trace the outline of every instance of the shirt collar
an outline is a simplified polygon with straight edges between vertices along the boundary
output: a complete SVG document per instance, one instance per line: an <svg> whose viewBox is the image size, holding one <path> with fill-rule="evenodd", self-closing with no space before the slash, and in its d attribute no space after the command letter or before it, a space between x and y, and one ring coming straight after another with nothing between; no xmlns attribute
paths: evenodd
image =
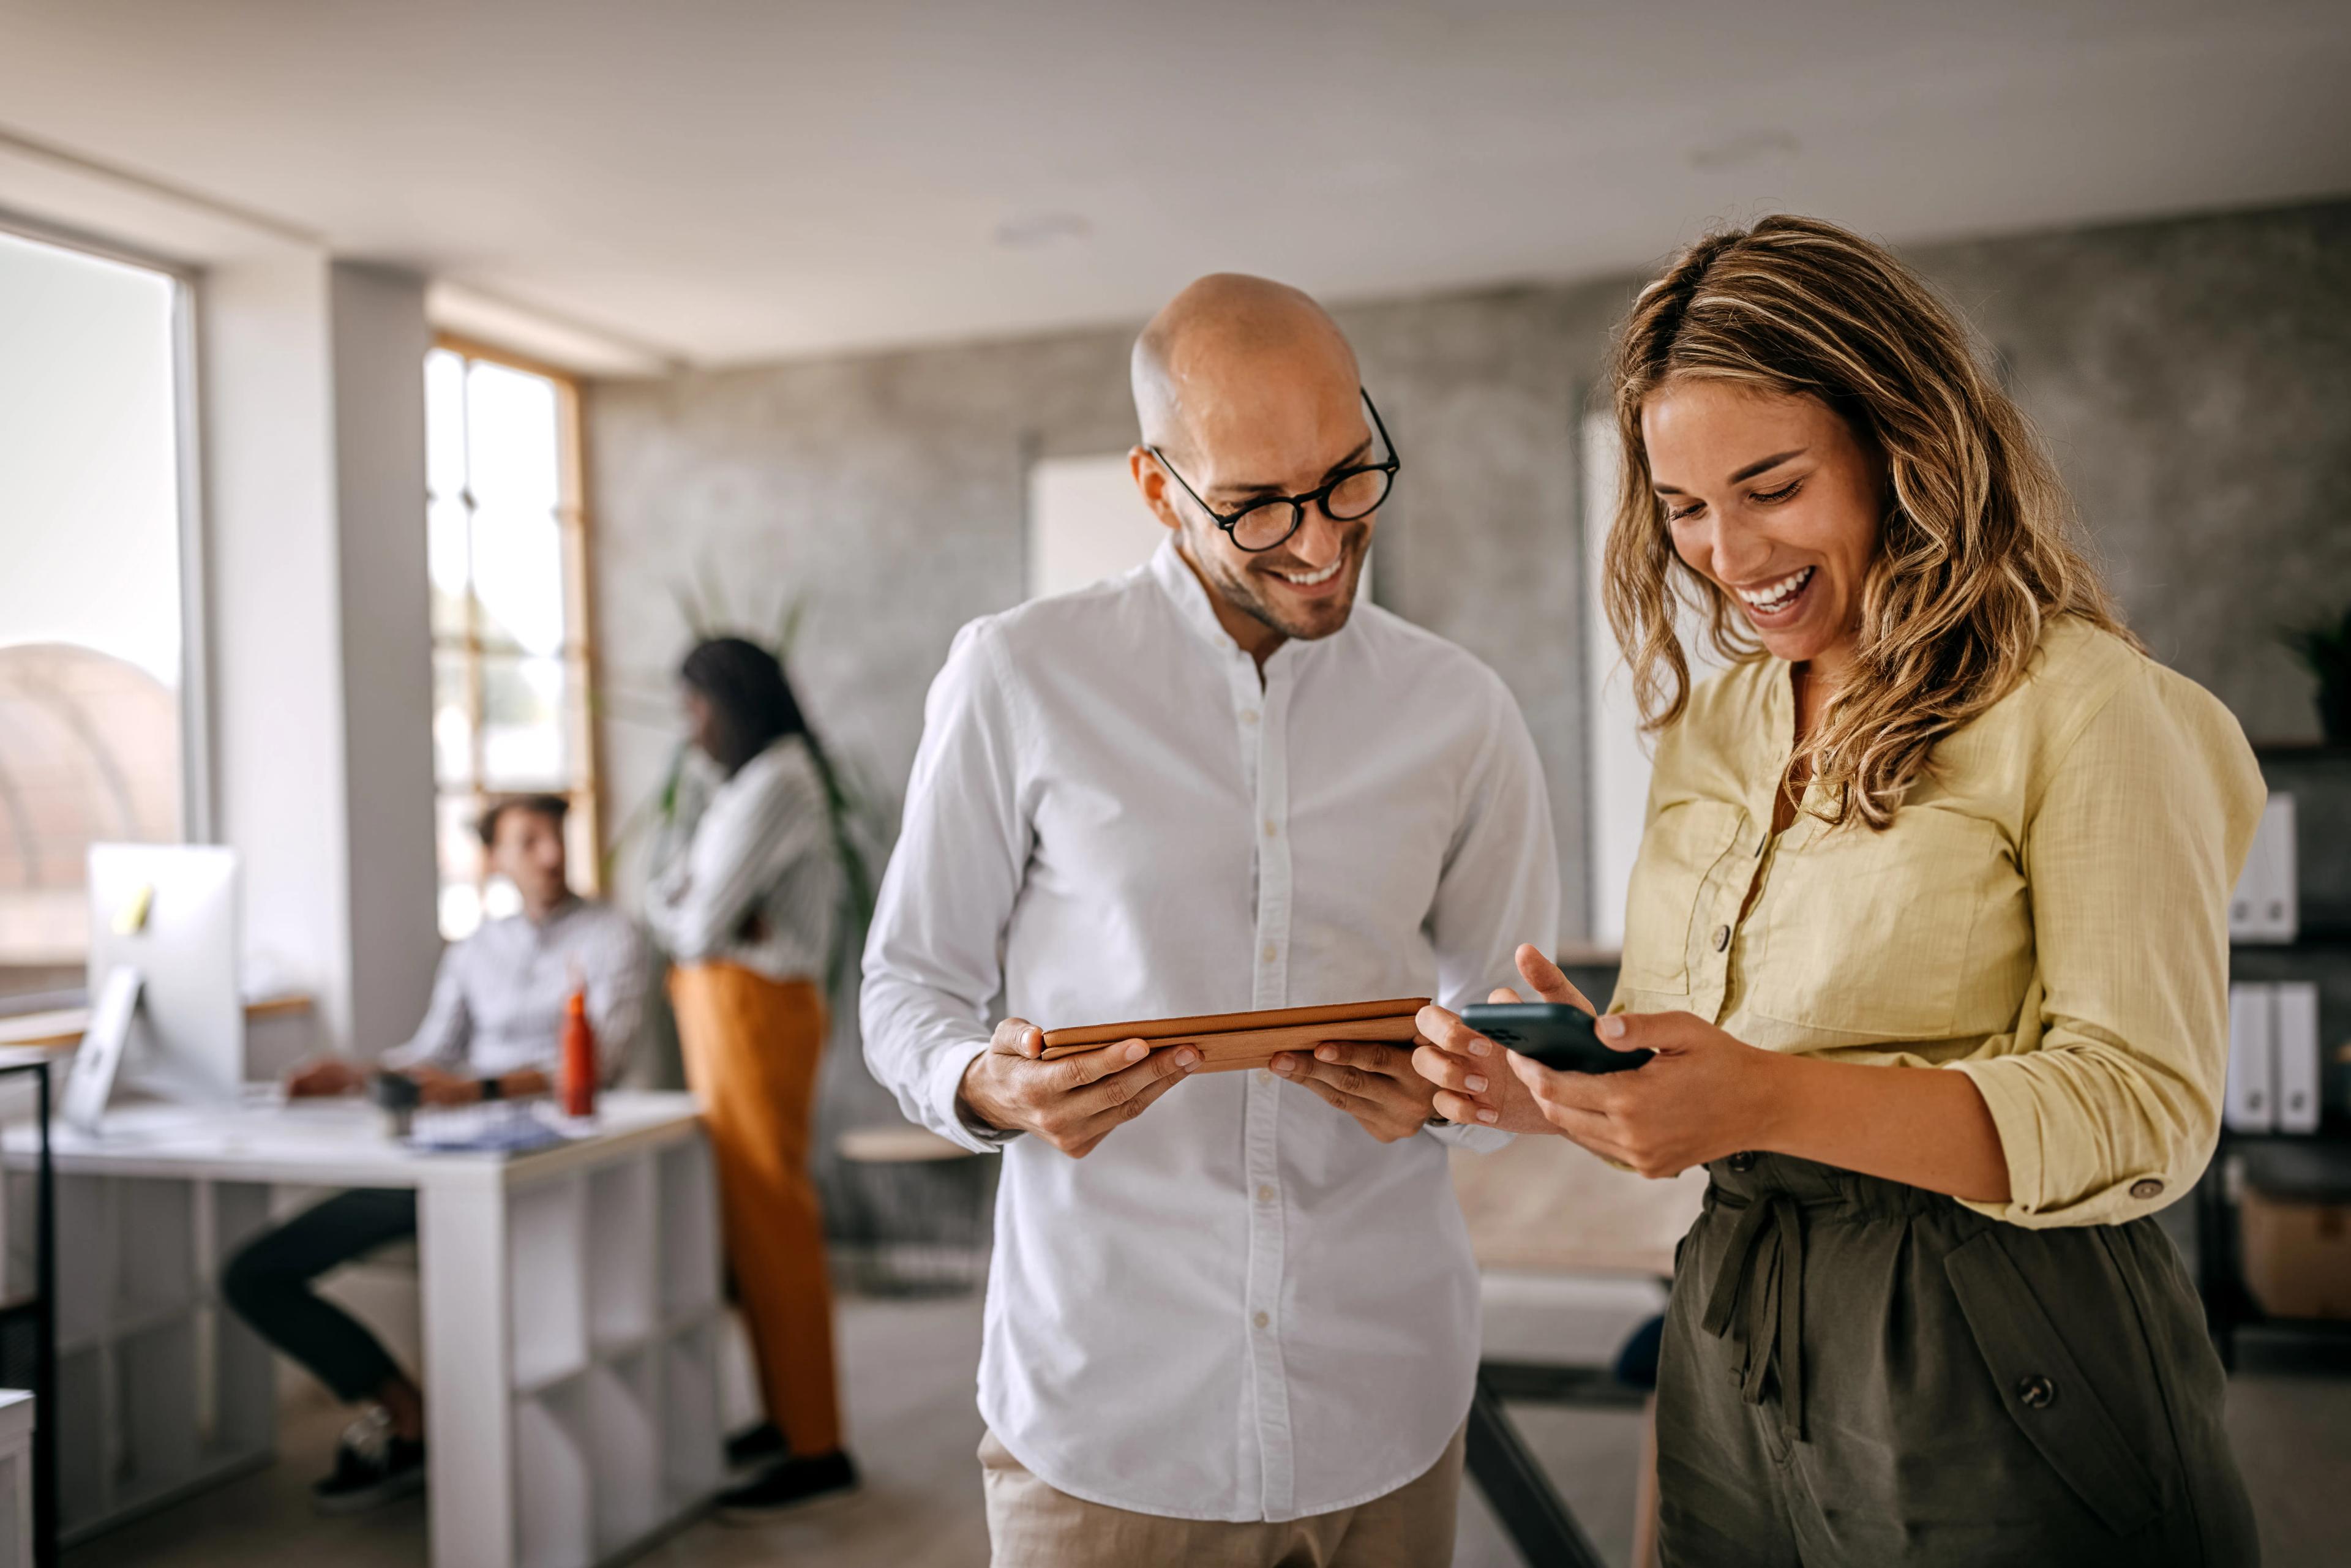
<svg viewBox="0 0 2351 1568"><path fill-rule="evenodd" d="M1150 560L1148 570L1188 628L1221 655L1251 659L1217 618L1208 589L1178 550L1173 530L1161 541ZM1264 668L1269 676L1277 664L1290 664L1305 657L1312 644L1290 636L1268 657ZM1353 614L1347 625L1331 638L1317 640L1325 643L1345 636L1354 624Z"/></svg>
<svg viewBox="0 0 2351 1568"><path fill-rule="evenodd" d="M527 913L517 916L528 925L542 933L551 931L584 904L584 901L576 892L567 891L565 896L558 901L542 919L532 921Z"/></svg>
<svg viewBox="0 0 2351 1568"><path fill-rule="evenodd" d="M1149 563L1149 570L1187 626L1219 652L1238 651L1238 645L1217 619L1207 588L1180 553L1173 529L1156 547Z"/></svg>

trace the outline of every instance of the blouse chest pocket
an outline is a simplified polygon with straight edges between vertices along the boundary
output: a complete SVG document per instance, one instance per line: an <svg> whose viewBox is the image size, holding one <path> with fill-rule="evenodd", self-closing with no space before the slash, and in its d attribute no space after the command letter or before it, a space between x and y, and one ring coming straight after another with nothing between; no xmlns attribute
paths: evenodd
<svg viewBox="0 0 2351 1568"><path fill-rule="evenodd" d="M1620 983L1628 989L1686 994L1692 944L1699 904L1710 881L1734 845L1747 815L1740 807L1719 800L1679 802L1662 810L1646 831L1630 880Z"/></svg>
<svg viewBox="0 0 2351 1568"><path fill-rule="evenodd" d="M1886 1043L1951 1039L1978 961L1971 949L1978 924L2013 878L2006 839L1993 824L1950 810L1911 806L1885 831L1813 824L1789 835L1775 856L1750 933L1749 1006L1761 1014L1802 1026Z"/></svg>

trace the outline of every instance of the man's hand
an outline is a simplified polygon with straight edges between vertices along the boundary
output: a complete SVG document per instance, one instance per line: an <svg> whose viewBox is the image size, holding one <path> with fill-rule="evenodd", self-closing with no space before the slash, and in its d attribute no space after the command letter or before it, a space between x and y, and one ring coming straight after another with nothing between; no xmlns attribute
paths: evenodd
<svg viewBox="0 0 2351 1568"><path fill-rule="evenodd" d="M356 1064L339 1057L326 1057L298 1065L287 1073L285 1082L286 1092L289 1098L329 1097L350 1093L360 1089L365 1082L365 1073Z"/></svg>
<svg viewBox="0 0 2351 1568"><path fill-rule="evenodd" d="M1042 1031L1021 1019L1007 1019L997 1026L988 1049L975 1058L965 1071L958 1092L959 1105L978 1124L1002 1130L1031 1132L1072 1158L1083 1158L1118 1126L1138 1115L1198 1064L1199 1053L1190 1046L1155 1052L1141 1039L1121 1041L1049 1061L1040 1060L1044 1046Z"/></svg>
<svg viewBox="0 0 2351 1568"><path fill-rule="evenodd" d="M475 1103L482 1097L479 1081L452 1073L430 1063L423 1063L407 1070L406 1075L417 1084L423 1103L428 1105L445 1106Z"/></svg>
<svg viewBox="0 0 2351 1568"><path fill-rule="evenodd" d="M1379 1142L1391 1143L1414 1135L1432 1114L1432 1086L1414 1070L1412 1053L1403 1046L1373 1042L1326 1041L1317 1046L1311 1056L1285 1051L1271 1058L1270 1071L1305 1086L1332 1105L1349 1113Z"/></svg>
<svg viewBox="0 0 2351 1568"><path fill-rule="evenodd" d="M1454 1122L1491 1126L1515 1133L1552 1133L1559 1131L1519 1077L1505 1068L1505 1053L1449 1010L1431 1005L1417 1016L1423 1043L1413 1053L1414 1069L1436 1088L1433 1103L1437 1113ZM1517 949L1516 961L1520 973L1541 1001L1575 1006L1589 1013L1596 1009L1541 950L1529 943ZM1517 1003L1523 998L1510 988L1498 988L1489 995L1489 1003Z"/></svg>

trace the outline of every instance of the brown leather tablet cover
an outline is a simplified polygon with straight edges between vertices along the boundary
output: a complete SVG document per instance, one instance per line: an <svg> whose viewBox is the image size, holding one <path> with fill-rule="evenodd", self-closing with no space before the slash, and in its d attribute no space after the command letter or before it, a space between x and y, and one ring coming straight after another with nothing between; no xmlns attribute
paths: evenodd
<svg viewBox="0 0 2351 1568"><path fill-rule="evenodd" d="M1376 1001L1105 1024L1046 1031L1044 1060L1132 1039L1144 1039L1155 1050L1188 1044L1199 1051L1203 1059L1196 1071L1234 1071L1263 1067L1275 1054L1286 1051L1311 1051L1315 1045L1332 1040L1408 1043L1416 1037L1415 1015L1429 1002L1425 997Z"/></svg>

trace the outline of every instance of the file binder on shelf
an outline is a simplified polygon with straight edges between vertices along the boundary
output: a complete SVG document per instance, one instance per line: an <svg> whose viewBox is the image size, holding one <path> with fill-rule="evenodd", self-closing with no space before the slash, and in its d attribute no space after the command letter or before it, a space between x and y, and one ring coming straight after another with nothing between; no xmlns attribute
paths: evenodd
<svg viewBox="0 0 2351 1568"><path fill-rule="evenodd" d="M2229 905L2231 940L2242 943L2289 944L2296 939L2299 928L2295 803L2293 794L2271 793L2244 868Z"/></svg>
<svg viewBox="0 0 2351 1568"><path fill-rule="evenodd" d="M2267 1133L2276 1126L2275 1103L2274 992L2271 986L2246 984L2231 987L2229 1000L2229 1055L2223 1120L2229 1130L2243 1133Z"/></svg>
<svg viewBox="0 0 2351 1568"><path fill-rule="evenodd" d="M2271 988L2273 992L2274 1095L2278 1130L2292 1134L2314 1134L2319 1130L2323 1107L2318 987L2313 982L2282 982Z"/></svg>

